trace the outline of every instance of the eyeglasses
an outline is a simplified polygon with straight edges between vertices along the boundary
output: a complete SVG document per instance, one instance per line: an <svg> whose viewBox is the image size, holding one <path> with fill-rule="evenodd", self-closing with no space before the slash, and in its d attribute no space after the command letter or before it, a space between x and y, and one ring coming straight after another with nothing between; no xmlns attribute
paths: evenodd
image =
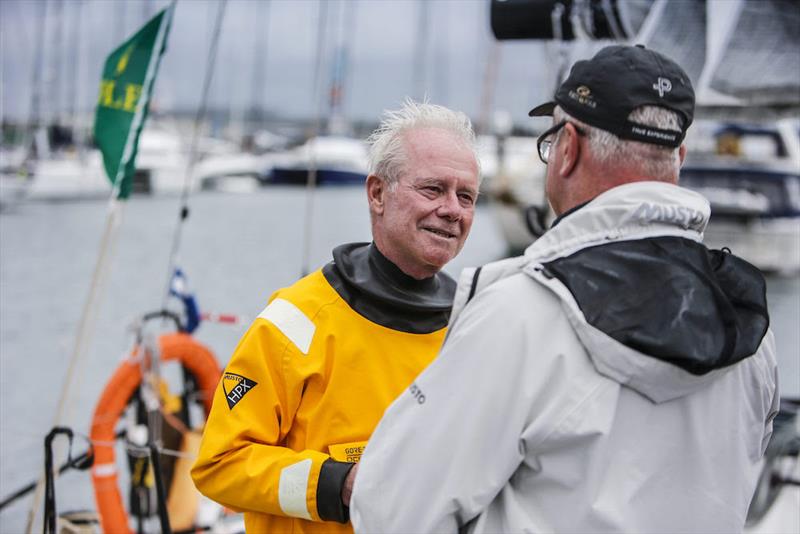
<svg viewBox="0 0 800 534"><path fill-rule="evenodd" d="M548 162L550 151L556 138L556 134L569 122L565 120L558 123L540 135L537 141L537 148L540 159L543 163L547 164ZM573 126L579 135L585 136L586 132L574 124Z"/></svg>

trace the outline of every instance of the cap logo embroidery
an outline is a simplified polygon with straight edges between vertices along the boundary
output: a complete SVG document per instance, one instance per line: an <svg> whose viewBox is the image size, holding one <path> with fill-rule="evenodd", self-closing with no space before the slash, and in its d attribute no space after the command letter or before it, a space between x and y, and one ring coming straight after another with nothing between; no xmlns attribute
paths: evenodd
<svg viewBox="0 0 800 534"><path fill-rule="evenodd" d="M671 81L666 78L659 77L656 83L651 87L659 92L659 97L663 98L665 94L671 91L672 87Z"/></svg>
<svg viewBox="0 0 800 534"><path fill-rule="evenodd" d="M596 102L591 98L591 90L586 86L582 85L573 90L569 90L569 97L573 99L573 100L577 100L580 104L587 105L593 108L597 107L596 106Z"/></svg>

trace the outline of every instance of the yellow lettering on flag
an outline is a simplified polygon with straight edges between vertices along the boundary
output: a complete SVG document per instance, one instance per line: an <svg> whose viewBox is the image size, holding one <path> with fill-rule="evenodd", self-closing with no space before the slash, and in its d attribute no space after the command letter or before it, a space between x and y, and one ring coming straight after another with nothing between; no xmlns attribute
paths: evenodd
<svg viewBox="0 0 800 534"><path fill-rule="evenodd" d="M102 80L101 82L98 103L98 105L106 107L112 107L113 99L114 87L115 85L114 81L108 80Z"/></svg>
<svg viewBox="0 0 800 534"><path fill-rule="evenodd" d="M123 108L124 111L133 112L135 111L136 105L142 92L142 85L128 84L127 83L125 91L125 98Z"/></svg>
<svg viewBox="0 0 800 534"><path fill-rule="evenodd" d="M122 73L127 68L130 57L136 45L133 44L128 47L124 53L120 58L116 66L116 74L118 75Z"/></svg>
<svg viewBox="0 0 800 534"><path fill-rule="evenodd" d="M112 80L101 80L100 92L98 100L98 105L104 107L132 113L135 112L138 101L142 93L143 86L138 84L125 84L124 95L119 95L115 98L116 81Z"/></svg>

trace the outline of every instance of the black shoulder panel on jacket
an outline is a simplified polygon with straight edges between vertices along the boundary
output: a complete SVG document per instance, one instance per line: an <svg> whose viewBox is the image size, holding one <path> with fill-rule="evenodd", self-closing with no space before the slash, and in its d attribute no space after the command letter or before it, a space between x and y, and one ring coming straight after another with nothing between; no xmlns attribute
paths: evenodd
<svg viewBox="0 0 800 534"><path fill-rule="evenodd" d="M568 287L588 322L621 343L640 352L678 366L692 374L699 375L733 364L755 353L768 329L769 323L766 299L766 282L758 269L730 253L707 249L704 245L684 238L666 236L640 240L616 242L584 249L572 255L545 264L545 269Z"/></svg>
<svg viewBox="0 0 800 534"><path fill-rule="evenodd" d="M333 251L334 261L323 267L323 276L352 309L365 318L384 327L415 334L428 334L445 327L448 322L456 287L455 281L446 274L441 272L432 277L422 280L417 280L405 274L395 265L383 256L374 244L356 243L339 246Z"/></svg>

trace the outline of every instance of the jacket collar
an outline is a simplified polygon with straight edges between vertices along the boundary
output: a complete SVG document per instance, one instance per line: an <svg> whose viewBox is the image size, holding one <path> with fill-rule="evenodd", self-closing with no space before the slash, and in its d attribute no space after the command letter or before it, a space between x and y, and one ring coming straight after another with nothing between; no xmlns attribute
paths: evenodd
<svg viewBox="0 0 800 534"><path fill-rule="evenodd" d="M581 208L566 215L553 227L525 250L525 257L538 262L548 261L571 254L584 248L618 240L639 239L656 235L672 235L700 241L710 216L710 204L702 195L676 185L660 182L636 182L615 187L599 195Z"/></svg>

